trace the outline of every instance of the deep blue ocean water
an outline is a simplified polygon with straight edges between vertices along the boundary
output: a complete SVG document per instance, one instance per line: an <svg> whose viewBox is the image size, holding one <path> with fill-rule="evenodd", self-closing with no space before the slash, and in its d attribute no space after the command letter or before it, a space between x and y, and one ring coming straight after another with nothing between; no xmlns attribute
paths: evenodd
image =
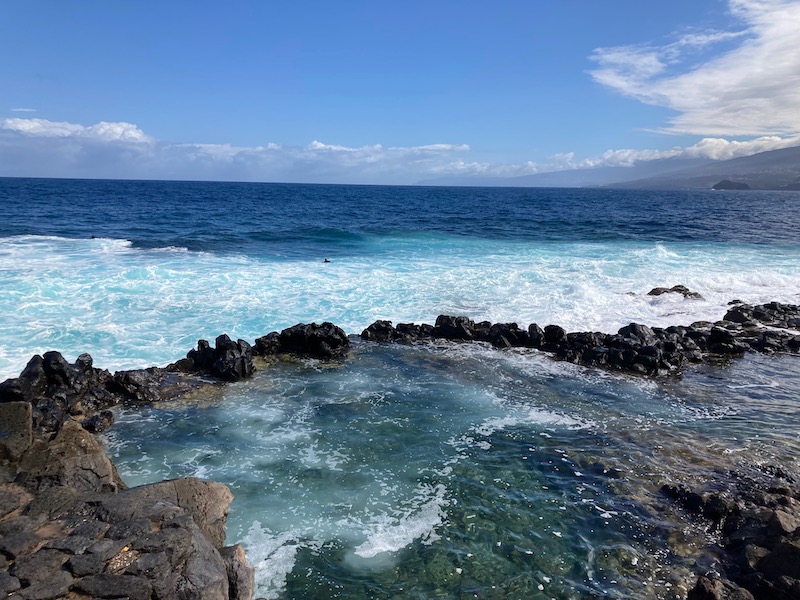
<svg viewBox="0 0 800 600"><path fill-rule="evenodd" d="M675 512L657 491L663 482L712 483L728 469L773 463L797 471L800 382L800 358L752 356L731 363L699 367L670 380L650 381L560 364L534 351L499 351L477 344L378 345L355 342L351 359L339 365L299 361L263 367L255 378L185 402L134 412L120 411L106 442L128 484L192 475L223 481L234 490L228 540L243 542L256 569L260 596L275 598L679 598L695 575L714 566L703 552L711 535ZM728 301L800 303L800 193L449 188L166 182L0 179L0 377L16 376L32 354L57 349L70 359L88 350L98 366L112 370L172 363L201 339L224 333L249 340L299 322L331 320L355 335L374 320L433 322L438 314L462 314L478 320L557 323L571 330L613 331L633 321L659 326L722 318ZM702 300L646 295L650 288L681 283L702 294Z"/></svg>

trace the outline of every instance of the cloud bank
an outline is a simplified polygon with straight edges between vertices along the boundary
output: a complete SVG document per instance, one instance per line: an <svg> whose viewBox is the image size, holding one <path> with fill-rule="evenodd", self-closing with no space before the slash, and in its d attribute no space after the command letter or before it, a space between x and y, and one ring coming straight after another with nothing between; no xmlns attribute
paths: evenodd
<svg viewBox="0 0 800 600"><path fill-rule="evenodd" d="M580 159L570 152L556 155L544 162L492 163L471 159L472 150L469 145L444 143L405 147L385 146L379 144L356 147L313 141L303 147L270 143L260 146L239 146L227 144L170 143L157 140L133 124L125 122L101 122L90 126L35 118L0 118L0 176L216 180L335 183L383 183L412 184L418 181L444 176L511 177L558 170L612 166L630 166L643 161L671 158L704 158L722 160L800 144L800 137L765 136L747 141L734 141L721 138L704 138L692 146L658 150L611 149L596 157Z"/></svg>
<svg viewBox="0 0 800 600"><path fill-rule="evenodd" d="M411 183L435 171L471 149L467 144L433 144L408 147L385 147L379 144L359 147L330 144L315 140L305 146L292 146L273 143L253 147L224 144L195 144L162 142L146 134L136 125L125 122L101 122L90 126L35 118L0 118L0 176L15 176L182 179L350 183Z"/></svg>
<svg viewBox="0 0 800 600"><path fill-rule="evenodd" d="M596 49L592 58L599 66L590 73L595 81L620 93L648 104L670 108L677 113L666 130L670 132L709 136L792 136L800 132L800 0L729 0L729 10L741 25L741 29L734 31L705 31L684 33L671 42L663 45L622 46ZM706 54L716 48L716 54L708 60Z"/></svg>

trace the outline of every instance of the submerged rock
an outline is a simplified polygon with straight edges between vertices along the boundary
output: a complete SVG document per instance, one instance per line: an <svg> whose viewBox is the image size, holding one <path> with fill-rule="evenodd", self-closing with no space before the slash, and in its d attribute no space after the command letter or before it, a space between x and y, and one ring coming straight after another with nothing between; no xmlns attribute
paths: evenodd
<svg viewBox="0 0 800 600"><path fill-rule="evenodd" d="M661 489L663 494L689 511L710 521L711 528L721 532L721 542L725 552L723 559L723 577L709 578L702 575L688 597L699 599L746 598L784 600L797 598L800 590L800 491L792 479L784 479L781 475L789 477L782 469L763 469L748 475L733 473L728 481L712 482L715 486L727 488L723 491L696 491L683 486L664 485Z"/></svg>
<svg viewBox="0 0 800 600"><path fill-rule="evenodd" d="M692 291L684 285L676 285L670 288L657 287L650 290L647 295L654 296L658 296L667 293L677 293L682 295L686 298L697 299L703 299L702 295L697 292Z"/></svg>

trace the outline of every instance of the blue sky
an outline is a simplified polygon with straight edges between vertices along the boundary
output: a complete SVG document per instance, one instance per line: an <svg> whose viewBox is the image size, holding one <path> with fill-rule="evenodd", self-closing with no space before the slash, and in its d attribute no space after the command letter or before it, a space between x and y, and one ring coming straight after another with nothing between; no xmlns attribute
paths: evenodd
<svg viewBox="0 0 800 600"><path fill-rule="evenodd" d="M0 175L215 179L373 183L406 183L446 175L512 176L568 168L632 164L641 160L674 156L726 158L800 143L800 0L677 0L667 3L615 0L509 1L496 3L463 1L393 2L141 2L5 0L0 13Z"/></svg>

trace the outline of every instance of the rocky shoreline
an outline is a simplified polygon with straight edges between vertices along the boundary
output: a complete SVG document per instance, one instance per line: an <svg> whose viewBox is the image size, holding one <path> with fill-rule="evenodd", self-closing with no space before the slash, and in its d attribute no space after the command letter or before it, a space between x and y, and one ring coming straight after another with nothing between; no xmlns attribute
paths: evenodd
<svg viewBox="0 0 800 600"><path fill-rule="evenodd" d="M94 367L90 355L83 354L71 365L56 351L32 358L19 377L0 382L0 593L18 599L41 600L52 598L115 598L250 599L254 592L254 573L240 545L224 546L227 511L233 496L225 485L188 478L128 489L93 435L112 425L114 405L141 406L181 397L205 386L246 379L256 371L255 356L299 355L328 360L345 358L351 339L336 325L311 323L272 332L250 343L220 335L213 346L203 339L184 358L168 366L111 373ZM615 333L568 332L556 325L519 327L516 323L475 322L463 316L439 316L434 324L396 324L377 320L360 334L366 342L424 343L439 340L486 343L497 348L532 348L576 364L645 376L671 376L692 364L741 356L746 352L800 353L800 306L775 303L755 306L734 302L722 320L659 329L632 323ZM663 495L720 528L725 552L722 573L702 574L689 598L800 598L800 490L791 476L778 470L762 481L733 476L725 493L664 486ZM657 293L680 293L690 299L692 292L678 286Z"/></svg>

